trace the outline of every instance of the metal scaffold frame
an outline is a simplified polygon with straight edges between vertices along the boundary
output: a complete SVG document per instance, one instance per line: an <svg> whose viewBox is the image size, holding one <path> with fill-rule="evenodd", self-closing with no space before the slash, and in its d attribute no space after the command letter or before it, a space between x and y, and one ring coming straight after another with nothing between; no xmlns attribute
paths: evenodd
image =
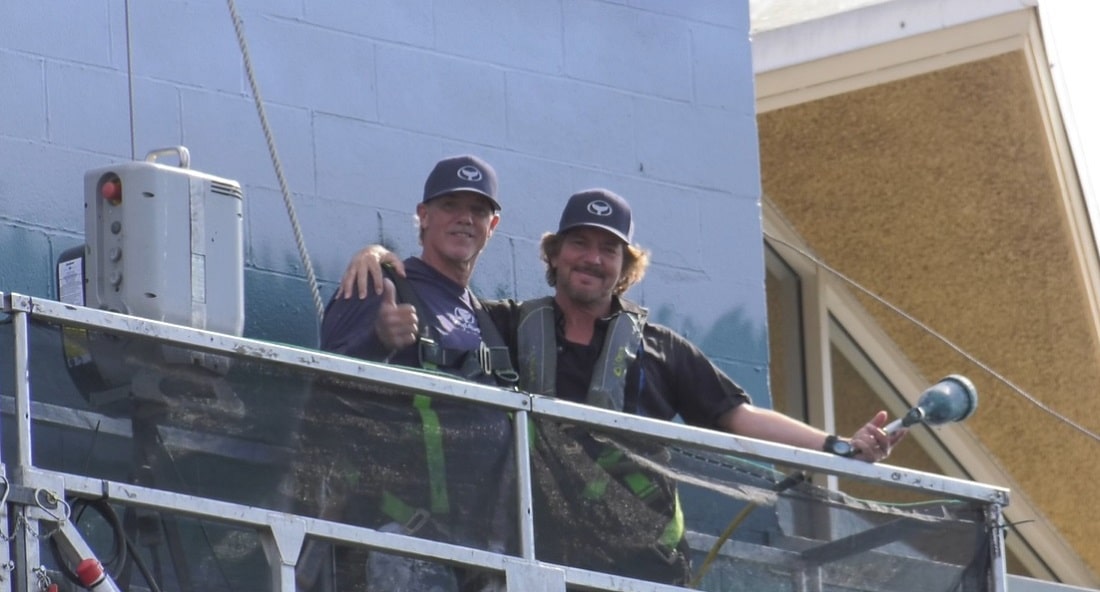
<svg viewBox="0 0 1100 592"><path fill-rule="evenodd" d="M14 408L17 450L5 452L2 470L4 503L0 505L0 524L10 544L0 546L0 592L40 590L42 574L21 566L40 566L39 538L54 536L73 564L94 554L68 518L65 500L71 496L102 499L134 507L163 511L250 528L260 534L275 591L295 591L295 569L307 537L380 549L493 571L506 575L509 591L562 592L567 585L602 590L670 592L678 588L539 562L536 558L532 508L528 418L544 416L621 433L638 433L660 440L819 473L824 473L976 503L986 508L990 556L989 591L1004 591L1006 581L1002 510L1008 503L1007 489L886 465L867 464L822 453L663 421L607 411L546 397L498 389L396 367L374 364L308 349L235 337L0 291L3 312L9 314L14 327ZM32 419L37 413L30 386L28 327L31 320L161 340L179 347L216 354L251 357L289 368L490 405L508 411L514 419L514 442L519 524L519 555L507 555L308 517L166 491L150 487L36 468L32 454ZM820 559L831 550L821 547L816 552ZM108 577L103 590L117 589ZM735 555L739 546L729 545Z"/></svg>

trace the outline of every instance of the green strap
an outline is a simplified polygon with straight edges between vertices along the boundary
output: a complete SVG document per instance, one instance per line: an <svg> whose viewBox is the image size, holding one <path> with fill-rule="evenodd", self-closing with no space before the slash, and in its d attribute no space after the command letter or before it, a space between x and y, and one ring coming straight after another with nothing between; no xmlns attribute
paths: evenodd
<svg viewBox="0 0 1100 592"><path fill-rule="evenodd" d="M602 477L600 478L594 478L586 482L581 494L586 498L592 500L599 500L605 495L607 487L611 481L606 477Z"/></svg>
<svg viewBox="0 0 1100 592"><path fill-rule="evenodd" d="M673 517L666 526L657 543L669 549L674 549L683 537L685 532L684 517L681 504L678 497L678 493L674 489L674 513Z"/></svg>
<svg viewBox="0 0 1100 592"><path fill-rule="evenodd" d="M634 472L623 476L625 482L635 496L644 501L654 494L659 490L657 483L647 475L641 472Z"/></svg>
<svg viewBox="0 0 1100 592"><path fill-rule="evenodd" d="M659 485L655 480L645 473L640 471L634 471L623 476L623 481L635 496L644 501L659 491ZM597 464L606 470L610 469L624 460L625 455L622 450L606 445L597 459ZM598 490L602 493L604 487L600 486Z"/></svg>
<svg viewBox="0 0 1100 592"><path fill-rule="evenodd" d="M381 509L384 514L392 520L401 524L408 524L417 510L388 491L383 491Z"/></svg>
<svg viewBox="0 0 1100 592"><path fill-rule="evenodd" d="M605 446L597 459L597 464L602 468L607 469L613 466L622 460L623 452L616 448L609 446Z"/></svg>
<svg viewBox="0 0 1100 592"><path fill-rule="evenodd" d="M431 399L424 395L414 395L413 404L420 414L421 419L428 473L431 505L431 512L436 515L449 513L449 504L446 485L446 474L441 429L437 413L431 407Z"/></svg>
<svg viewBox="0 0 1100 592"><path fill-rule="evenodd" d="M673 515L669 520L657 541L660 546L670 550L675 548L683 537L685 530L684 517L677 490L673 490ZM624 481L633 494L640 499L645 500L658 491L658 487L655 481L643 473L636 472L625 476ZM607 477L588 481L581 494L588 499L597 500L604 496L610 481Z"/></svg>
<svg viewBox="0 0 1100 592"><path fill-rule="evenodd" d="M673 492L673 516L666 525L658 543L669 549L675 548L684 535L685 528L682 508L679 501L678 493L674 487ZM636 471L623 475L623 481L635 496L644 501L659 492L659 484L649 475L640 471ZM622 461L625 453L618 449L607 446L598 457L597 464L603 468L607 469ZM598 499L604 495L608 483L608 479L597 479L586 484L583 494L590 499Z"/></svg>

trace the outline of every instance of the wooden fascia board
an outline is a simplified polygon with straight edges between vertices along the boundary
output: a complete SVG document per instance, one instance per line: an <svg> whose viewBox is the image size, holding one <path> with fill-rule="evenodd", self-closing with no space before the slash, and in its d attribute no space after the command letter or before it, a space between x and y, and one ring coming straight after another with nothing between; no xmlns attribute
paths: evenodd
<svg viewBox="0 0 1100 592"><path fill-rule="evenodd" d="M795 64L779 69L755 72L757 112L761 113L931 72L1025 48L1028 43L1028 36L1034 34L1035 9L1026 9L957 26L899 39L886 43ZM753 43L767 43L767 39L757 39Z"/></svg>

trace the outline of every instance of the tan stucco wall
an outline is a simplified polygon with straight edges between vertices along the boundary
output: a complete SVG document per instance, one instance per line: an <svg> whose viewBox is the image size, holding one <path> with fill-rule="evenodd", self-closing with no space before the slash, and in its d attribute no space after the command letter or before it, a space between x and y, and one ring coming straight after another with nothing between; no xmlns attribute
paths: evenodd
<svg viewBox="0 0 1100 592"><path fill-rule="evenodd" d="M1024 54L1019 52L759 115L759 126L764 191L824 261L924 322L1053 409L1100 433L1100 354L1039 107ZM958 372L972 378L980 393L980 410L967 424L1006 469L1094 570L1100 572L1100 529L1088 514L1100 485L1099 443L1050 416L920 329L865 297L862 303L930 380Z"/></svg>

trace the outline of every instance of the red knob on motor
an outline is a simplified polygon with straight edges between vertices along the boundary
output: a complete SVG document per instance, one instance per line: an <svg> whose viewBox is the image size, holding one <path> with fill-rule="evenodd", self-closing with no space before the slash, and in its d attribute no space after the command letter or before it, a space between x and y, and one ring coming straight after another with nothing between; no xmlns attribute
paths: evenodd
<svg viewBox="0 0 1100 592"><path fill-rule="evenodd" d="M107 592L112 588L106 584L106 574L100 562L93 558L88 558L81 561L76 568L77 575L82 585L86 588L95 592Z"/></svg>

